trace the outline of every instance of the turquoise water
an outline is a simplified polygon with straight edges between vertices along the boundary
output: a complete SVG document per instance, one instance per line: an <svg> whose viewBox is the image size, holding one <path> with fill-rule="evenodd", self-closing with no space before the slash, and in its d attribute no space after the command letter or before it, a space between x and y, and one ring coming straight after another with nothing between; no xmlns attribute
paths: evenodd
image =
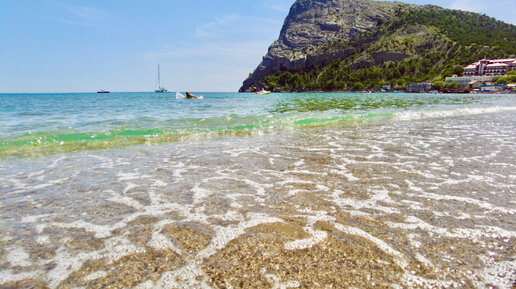
<svg viewBox="0 0 516 289"><path fill-rule="evenodd" d="M143 289L200 288L205 289L228 288L516 288L516 95L470 95L327 93L272 94L265 96L231 93L198 93L204 100L176 100L174 94L135 93L85 94L0 94L0 288L128 288Z"/></svg>
<svg viewBox="0 0 516 289"><path fill-rule="evenodd" d="M392 118L395 114L406 111L452 110L461 107L482 107L488 105L506 105L509 100L504 97L491 97L484 101L482 96L459 95L328 93L271 94L265 97L252 94L224 93L201 93L206 97L202 100L176 100L175 94L135 93L114 93L108 94L78 93L76 94L18 94L0 95L0 156L34 157L58 153L110 148L130 145L172 142L195 138L207 138L228 135L246 135L302 126L317 126L331 123L357 121L371 119Z"/></svg>

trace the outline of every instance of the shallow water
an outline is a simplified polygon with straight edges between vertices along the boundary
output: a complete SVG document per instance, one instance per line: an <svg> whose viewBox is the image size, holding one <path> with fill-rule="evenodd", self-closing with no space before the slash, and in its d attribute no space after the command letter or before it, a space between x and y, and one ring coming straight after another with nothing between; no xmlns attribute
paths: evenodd
<svg viewBox="0 0 516 289"><path fill-rule="evenodd" d="M332 94L286 94L258 100L239 112L237 101L225 112L216 100L197 123L188 121L196 110L184 107L204 103L181 103L181 129L197 130L202 119L211 123L209 129L220 128L221 133L189 132L179 139L162 139L166 133L144 136L159 141L133 146L110 143L105 150L97 150L87 142L72 140L71 153L9 144L11 150L0 162L1 217L0 262L0 287L13 288L512 288L516 278L516 133L516 103L513 96L459 96ZM143 122L142 128L172 130L171 118L156 105L156 120ZM30 120L19 123L11 119L3 122L4 145L19 137L12 127L21 133ZM134 131L136 119L149 116L134 109L132 117L121 113ZM109 131L114 115L100 121L96 131ZM246 128L232 132L234 118ZM79 131L90 134L94 130L85 124ZM54 127L40 129L47 135L53 135ZM80 123L88 123L86 114L78 117ZM271 119L273 124L255 125ZM230 95L236 98L253 96Z"/></svg>

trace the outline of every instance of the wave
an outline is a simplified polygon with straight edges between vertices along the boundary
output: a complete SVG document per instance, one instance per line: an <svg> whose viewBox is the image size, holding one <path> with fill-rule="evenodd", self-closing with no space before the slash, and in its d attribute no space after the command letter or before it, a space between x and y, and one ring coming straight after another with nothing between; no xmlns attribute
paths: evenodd
<svg viewBox="0 0 516 289"><path fill-rule="evenodd" d="M431 110L409 111L398 112L394 113L394 117L400 120L413 120L426 119L447 117L451 117L473 115L483 114L498 113L512 111L516 111L516 106L509 106L505 107L499 106L492 107L479 107L469 108L467 107L450 110Z"/></svg>
<svg viewBox="0 0 516 289"><path fill-rule="evenodd" d="M387 120L394 120L409 121L423 119L492 113L497 113L507 111L516 111L516 107L512 106L504 107L497 106L493 107L477 107L471 108L465 107L453 109L435 109L400 111L370 111L354 112L334 110L330 111L293 112L251 116L228 115L223 117L211 118L172 119L160 122L153 120L142 121L140 117L134 121L116 122L117 128L100 131L91 131L79 132L66 128L58 130L32 132L6 138L0 138L0 157L36 157L61 153L67 153L86 150L104 149L145 144L149 145L172 142L230 136L245 136L293 128L315 128L350 123L368 123ZM141 127L146 125L150 127Z"/></svg>

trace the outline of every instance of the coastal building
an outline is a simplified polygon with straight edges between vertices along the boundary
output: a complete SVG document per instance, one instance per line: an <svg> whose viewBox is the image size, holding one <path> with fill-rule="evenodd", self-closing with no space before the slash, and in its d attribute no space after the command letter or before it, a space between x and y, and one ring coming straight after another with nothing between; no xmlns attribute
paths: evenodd
<svg viewBox="0 0 516 289"><path fill-rule="evenodd" d="M406 91L411 93L415 93L428 92L432 91L432 84L427 82L424 82L420 83L411 83L406 86Z"/></svg>
<svg viewBox="0 0 516 289"><path fill-rule="evenodd" d="M498 76L503 75L512 70L516 70L516 58L511 58L507 59L497 59L491 60L483 59L477 62L473 63L469 65L464 68L464 76Z"/></svg>
<svg viewBox="0 0 516 289"><path fill-rule="evenodd" d="M451 83L451 82L455 82L460 86L466 86L470 83L474 81L478 81L482 83L484 83L489 82L493 80L494 76L463 76L461 77L456 76L452 77L447 77L444 81Z"/></svg>
<svg viewBox="0 0 516 289"><path fill-rule="evenodd" d="M393 89L392 85L389 83L387 83L383 85L381 89L381 91L392 91Z"/></svg>
<svg viewBox="0 0 516 289"><path fill-rule="evenodd" d="M498 93L502 92L506 90L506 88L504 84L499 84L501 85L484 85L480 87L481 92L488 93Z"/></svg>
<svg viewBox="0 0 516 289"><path fill-rule="evenodd" d="M469 81L468 85L471 90L480 90L480 89L483 84L484 83L478 80L474 80L470 82Z"/></svg>

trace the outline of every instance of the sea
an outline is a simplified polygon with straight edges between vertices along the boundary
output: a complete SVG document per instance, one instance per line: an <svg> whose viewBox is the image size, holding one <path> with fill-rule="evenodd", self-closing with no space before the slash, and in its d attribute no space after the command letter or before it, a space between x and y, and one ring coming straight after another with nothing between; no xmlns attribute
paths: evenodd
<svg viewBox="0 0 516 289"><path fill-rule="evenodd" d="M204 99L176 99L175 93L67 93L59 94L0 94L0 288L441 288L516 288L516 94L276 93L262 96L249 93L193 93Z"/></svg>

